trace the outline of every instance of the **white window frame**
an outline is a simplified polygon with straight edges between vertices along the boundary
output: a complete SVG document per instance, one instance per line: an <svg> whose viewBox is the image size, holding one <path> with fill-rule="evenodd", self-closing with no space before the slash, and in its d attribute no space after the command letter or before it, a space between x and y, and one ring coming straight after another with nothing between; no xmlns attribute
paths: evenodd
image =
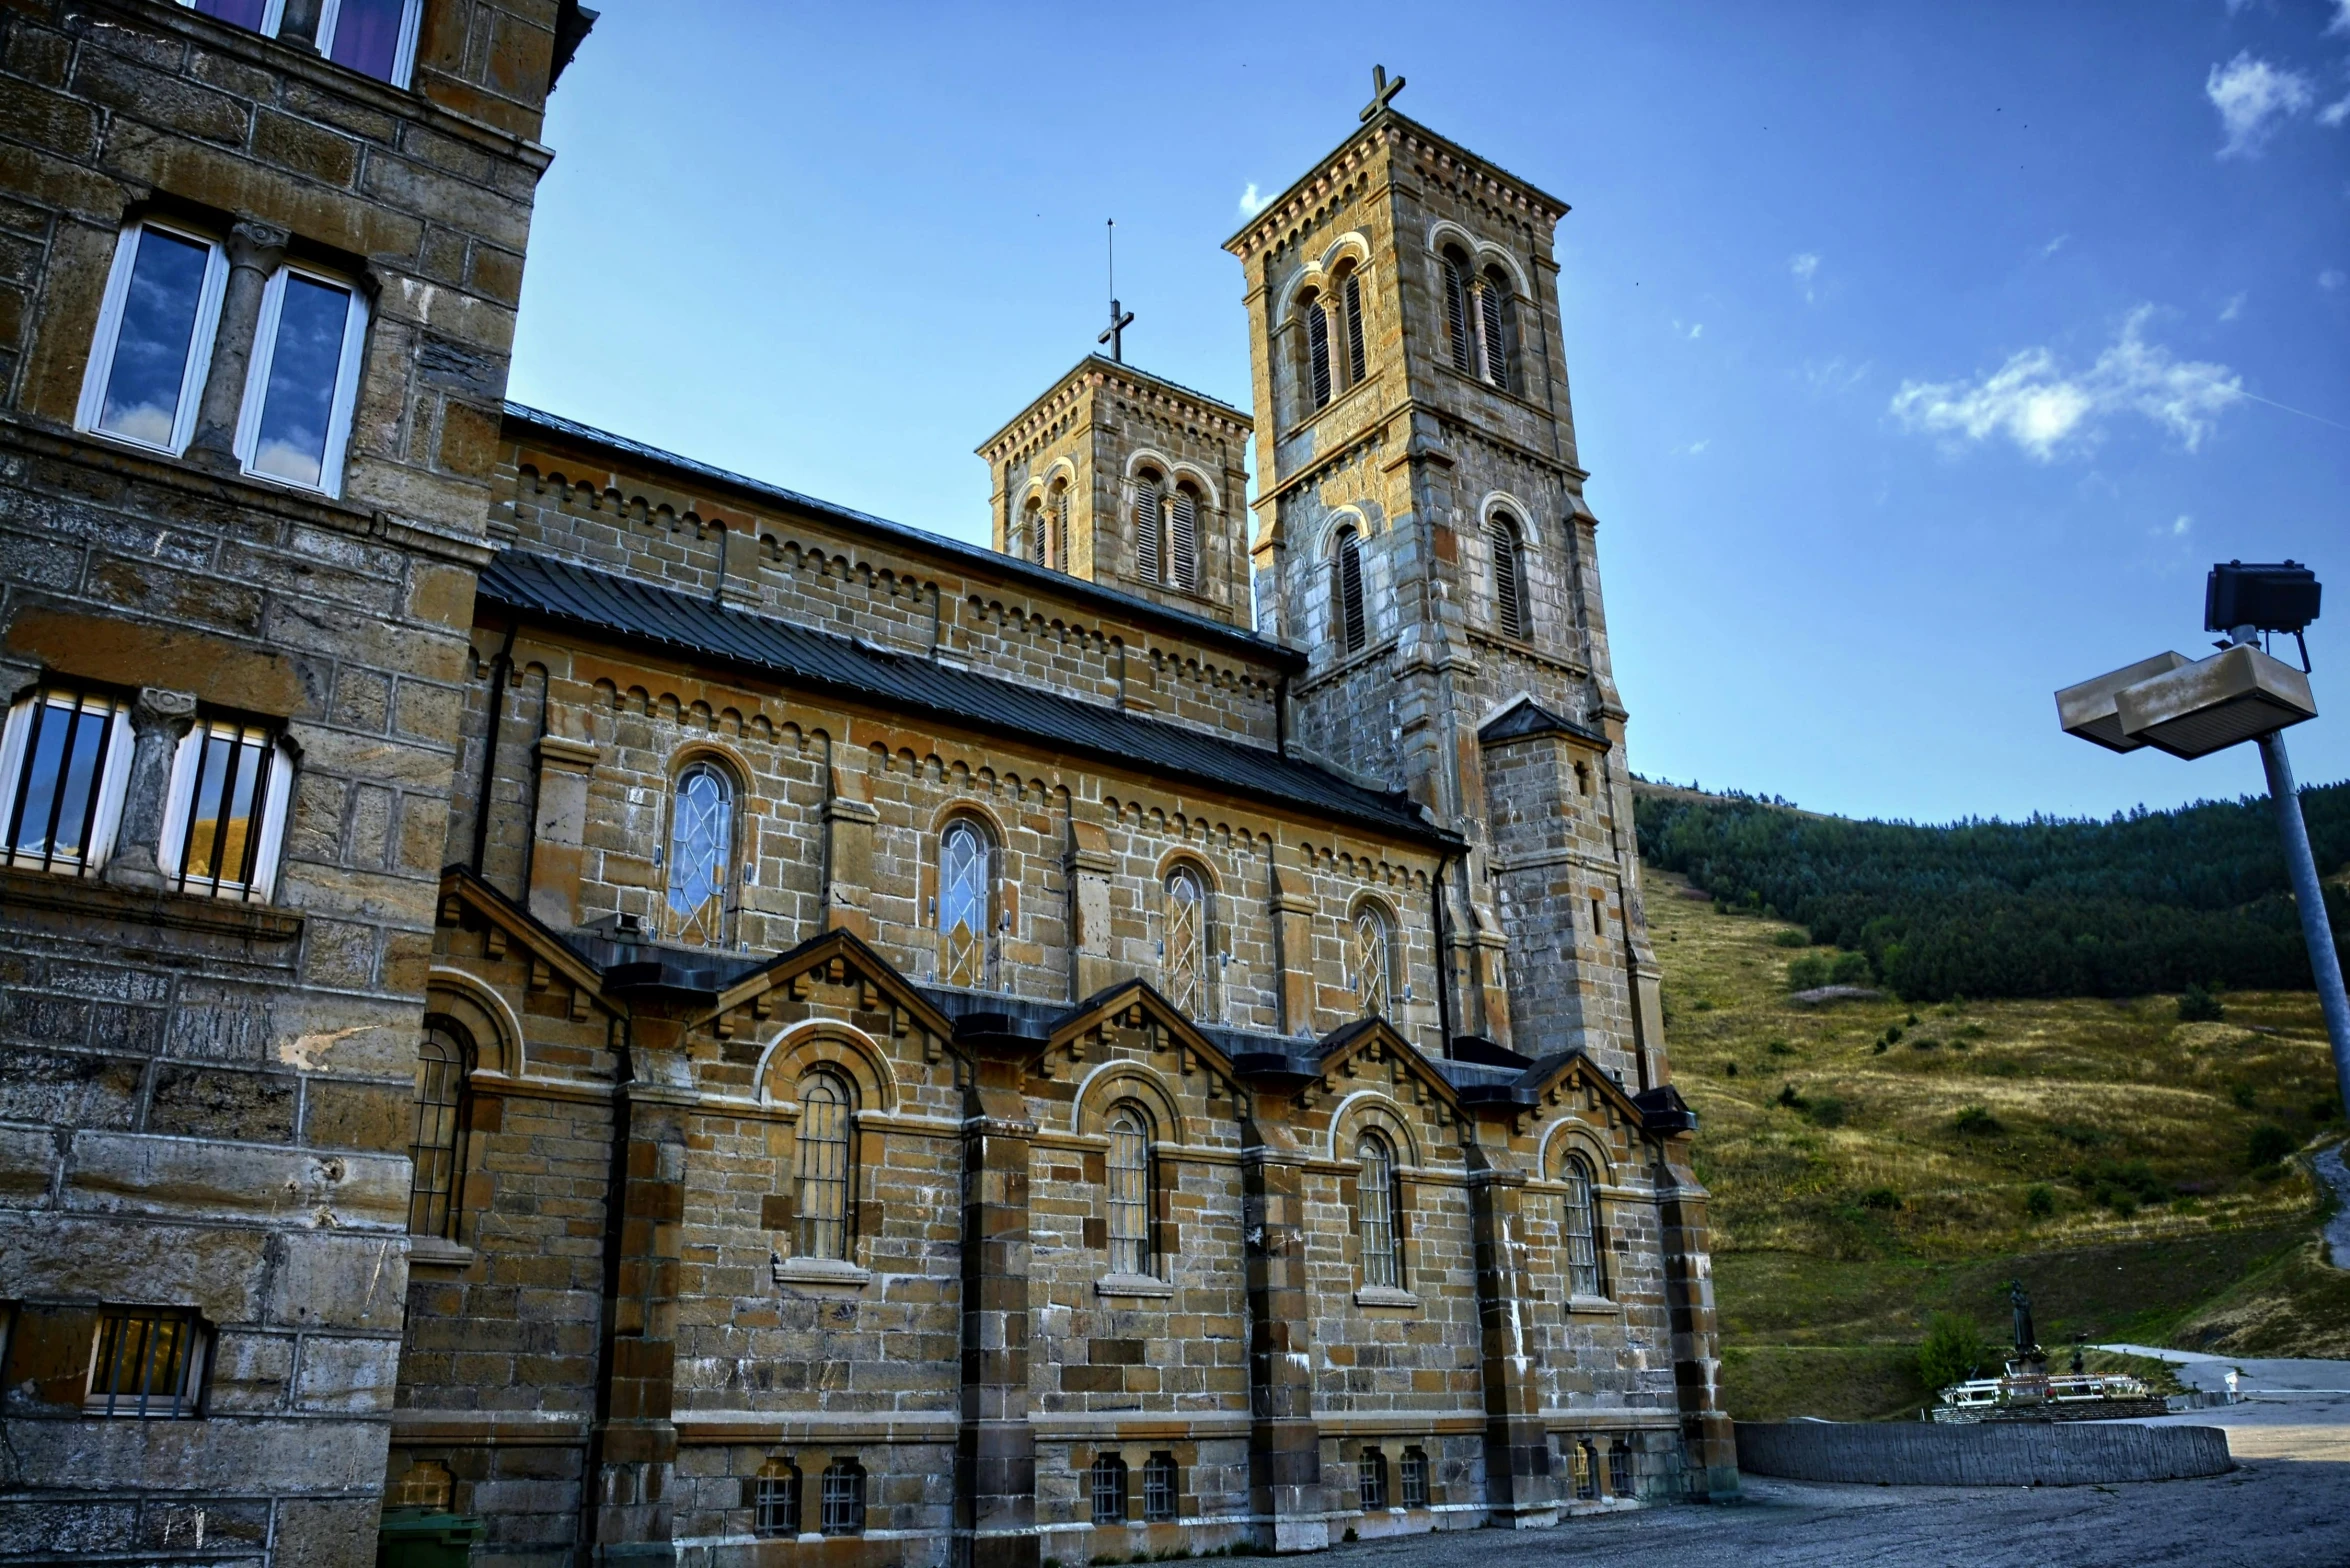
<svg viewBox="0 0 2350 1568"><path fill-rule="evenodd" d="M407 90L411 85L419 36L422 4L420 0L404 0L402 21L389 84L396 89ZM342 0L323 0L317 31L317 49L321 57L332 63L333 42L342 7ZM272 11L282 9L282 0L271 0Z"/></svg>
<svg viewBox="0 0 2350 1568"><path fill-rule="evenodd" d="M422 0L404 0L402 21L389 85L401 90L407 90L412 84L414 62L420 35ZM316 49L321 58L331 63L333 42L343 0L323 0L316 31ZM283 25L284 0L267 0L262 19L256 31L262 36L277 38ZM177 0L181 6L193 9L198 0Z"/></svg>
<svg viewBox="0 0 2350 1568"><path fill-rule="evenodd" d="M53 859L51 870L57 874L95 875L111 856L123 813L135 740L127 703L116 710L107 742L107 757L97 784L98 804L84 858L67 867L60 856ZM47 701L49 688L38 686L11 706L0 734L0 833L10 828L35 705ZM0 865L16 866L19 859L14 840L0 844ZM39 869L38 860L27 856L27 869Z"/></svg>
<svg viewBox="0 0 2350 1568"><path fill-rule="evenodd" d="M369 320L368 300L353 279L298 263L282 264L267 281L255 333L234 445L243 473L253 480L340 498L361 362ZM289 279L296 275L347 293L351 301L322 456L320 482L314 486L260 471L253 466L278 336L283 301Z"/></svg>
<svg viewBox="0 0 2350 1568"><path fill-rule="evenodd" d="M274 742L258 831L260 835L250 884L223 879L215 887L182 889L192 894L251 902L266 902L272 895L279 865L285 821L295 764L293 752L281 735ZM175 749L157 858L158 869L177 885L181 876L186 835L201 748L214 724L241 730L252 727L232 720L199 716Z"/></svg>
<svg viewBox="0 0 2350 1568"><path fill-rule="evenodd" d="M211 360L229 270L225 249L217 237L176 223L144 218L121 229L100 311L75 422L78 432L141 449L181 455L191 440ZM140 240L149 228L206 247L207 262L169 445L161 446L100 427Z"/></svg>

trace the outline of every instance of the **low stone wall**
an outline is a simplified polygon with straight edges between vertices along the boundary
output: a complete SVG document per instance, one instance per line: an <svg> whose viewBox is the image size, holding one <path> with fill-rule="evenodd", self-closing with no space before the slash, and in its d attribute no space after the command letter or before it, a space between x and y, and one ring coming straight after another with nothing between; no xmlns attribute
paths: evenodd
<svg viewBox="0 0 2350 1568"><path fill-rule="evenodd" d="M2222 1474L2233 1468L2224 1431L2214 1427L2157 1427L2116 1423L1990 1423L1959 1425L1912 1423L1739 1423L1736 1427L1740 1469L1753 1475L1857 1484L1969 1486L2073 1485L2174 1479Z"/></svg>

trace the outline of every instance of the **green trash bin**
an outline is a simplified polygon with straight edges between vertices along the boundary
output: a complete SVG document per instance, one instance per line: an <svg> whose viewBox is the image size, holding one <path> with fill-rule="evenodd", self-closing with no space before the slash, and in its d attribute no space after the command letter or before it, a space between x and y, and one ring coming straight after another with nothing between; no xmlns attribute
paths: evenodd
<svg viewBox="0 0 2350 1568"><path fill-rule="evenodd" d="M379 1530L378 1568L463 1568L470 1562L473 1544L485 1533L484 1521L475 1516L462 1516L426 1507L402 1507L384 1511Z"/></svg>

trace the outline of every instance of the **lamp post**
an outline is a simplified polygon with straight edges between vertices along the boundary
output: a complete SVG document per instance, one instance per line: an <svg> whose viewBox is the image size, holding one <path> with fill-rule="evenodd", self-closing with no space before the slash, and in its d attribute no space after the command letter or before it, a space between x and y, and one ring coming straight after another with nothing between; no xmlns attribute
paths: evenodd
<svg viewBox="0 0 2350 1568"><path fill-rule="evenodd" d="M2282 731L2316 716L2303 631L2318 617L2321 587L2309 569L2289 561L2274 565L2233 562L2214 566L2207 581L2205 629L2223 634L2218 655L2195 662L2168 652L2055 693L2064 730L2119 753L2150 746L2189 761L2249 740L2260 750L2327 1032L2345 1114L2350 1116L2350 1005ZM2270 656L2259 644L2265 636L2290 633L2302 652L2300 670Z"/></svg>

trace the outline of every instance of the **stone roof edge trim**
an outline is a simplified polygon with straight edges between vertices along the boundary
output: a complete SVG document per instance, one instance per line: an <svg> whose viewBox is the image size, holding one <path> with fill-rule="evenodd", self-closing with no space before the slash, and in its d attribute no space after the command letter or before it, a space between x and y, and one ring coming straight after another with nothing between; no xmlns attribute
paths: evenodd
<svg viewBox="0 0 2350 1568"><path fill-rule="evenodd" d="M1249 631L1115 590L1005 554L774 485L509 400L501 407L505 422L602 450L606 454L666 468L687 477L740 490L772 507L796 509L830 521L864 529L917 550L928 551L1011 577L1035 589L1081 601L1115 616L1230 649L1290 672L1302 671L1310 661L1303 652Z"/></svg>
<svg viewBox="0 0 2350 1568"><path fill-rule="evenodd" d="M1561 216L1572 210L1570 204L1392 108L1383 109L1315 163L1230 236L1222 247L1237 256L1255 247L1248 242L1258 231L1283 223L1293 199L1335 163L1387 129L1397 128L1464 162L1478 166L1537 205L1553 209Z"/></svg>
<svg viewBox="0 0 2350 1568"><path fill-rule="evenodd" d="M1410 1069L1439 1093L1457 1112L1476 1109L1465 1100L1460 1089L1445 1078L1419 1049L1384 1017L1370 1017L1342 1026L1317 1042L1319 1073L1326 1079L1343 1064L1366 1052L1375 1043L1400 1054Z"/></svg>
<svg viewBox="0 0 2350 1568"><path fill-rule="evenodd" d="M600 998L604 997L604 975L600 967L566 943L559 934L469 866L460 862L447 865L441 871L440 900L458 899L505 929L509 937L523 943L569 980Z"/></svg>
<svg viewBox="0 0 2350 1568"><path fill-rule="evenodd" d="M975 448L974 454L984 456L1007 440L1044 405L1056 398L1070 385L1089 372L1114 377L1123 376L1158 391L1174 393L1228 419L1241 433L1253 433L1255 426L1253 413L1130 364L1090 352Z"/></svg>
<svg viewBox="0 0 2350 1568"><path fill-rule="evenodd" d="M1538 1109L1544 1094L1579 1063L1588 1066L1590 1076L1601 1092L1632 1125L1646 1130L1647 1115L1632 1093L1602 1070L1586 1050L1579 1046L1539 1059L1524 1071L1514 1087L1531 1095Z"/></svg>
<svg viewBox="0 0 2350 1568"><path fill-rule="evenodd" d="M1070 1007L1053 1021L1042 1048L1048 1050L1067 1045L1069 1041L1130 1011L1141 1010L1184 1045L1207 1055L1220 1075L1237 1082L1237 1070L1226 1050L1205 1036L1194 1021L1186 1017L1147 981L1135 976L1108 986Z"/></svg>
<svg viewBox="0 0 2350 1568"><path fill-rule="evenodd" d="M1381 817L1335 805L1299 807L1294 798L1271 789L1250 786L1178 766L1139 769L1131 756L1110 745L1090 746L1074 741L1039 741L1016 726L994 722L985 716L908 701L899 706L962 729L1026 740L1050 749L1064 749L1133 771L1162 773L1207 789L1289 809L1316 820L1337 819L1368 832L1457 852L1466 846L1457 834L1429 823ZM517 619L580 630L622 644L689 653L719 666L775 676L773 669L725 650L617 625L582 614L506 599L492 586L477 590L477 607L483 600ZM883 698L856 684L804 672L791 672L790 688L822 690L869 707L899 699ZM1310 769L1312 764L1267 751L1266 757ZM1214 741L1220 738L1185 730L1177 732L1189 739ZM1132 715L1120 715L1138 723L1159 723ZM1360 789L1334 773L1333 780ZM638 583L659 592L676 591Z"/></svg>
<svg viewBox="0 0 2350 1568"><path fill-rule="evenodd" d="M781 952L713 993L713 1019L751 1002L759 995L841 959L854 968L871 972L867 977L891 994L893 1004L902 1008L925 1030L952 1048L954 1022L941 1013L895 965L851 930L838 928L822 931Z"/></svg>

